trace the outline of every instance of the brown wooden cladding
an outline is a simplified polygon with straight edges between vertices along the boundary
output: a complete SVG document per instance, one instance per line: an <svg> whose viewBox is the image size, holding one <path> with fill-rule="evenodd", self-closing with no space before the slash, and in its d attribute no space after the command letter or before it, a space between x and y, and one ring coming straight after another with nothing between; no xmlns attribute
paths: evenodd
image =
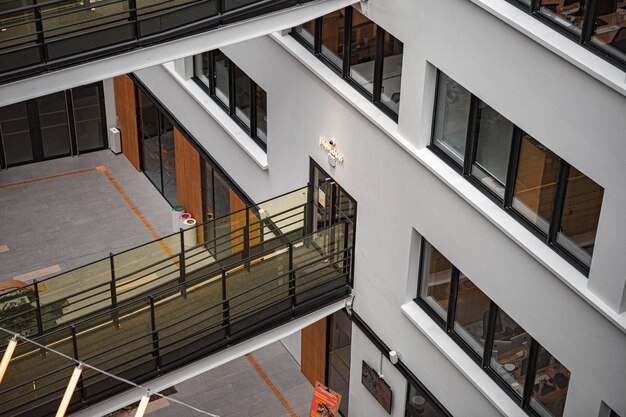
<svg viewBox="0 0 626 417"><path fill-rule="evenodd" d="M326 384L325 376L326 366L327 325L327 317L301 330L301 371L313 386L317 381Z"/></svg>
<svg viewBox="0 0 626 417"><path fill-rule="evenodd" d="M137 126L137 118L135 89L133 81L126 75L122 75L114 78L114 88L117 118L118 120L118 126L121 132L122 152L135 168L138 171L140 171L140 163L139 146Z"/></svg>
<svg viewBox="0 0 626 417"><path fill-rule="evenodd" d="M176 184L178 204L185 206L185 211L189 213L196 219L198 223L202 223L203 219L203 208L201 178L201 161L199 153L177 129L174 129L175 163L176 161ZM203 242L203 238L201 228L198 228L198 243Z"/></svg>

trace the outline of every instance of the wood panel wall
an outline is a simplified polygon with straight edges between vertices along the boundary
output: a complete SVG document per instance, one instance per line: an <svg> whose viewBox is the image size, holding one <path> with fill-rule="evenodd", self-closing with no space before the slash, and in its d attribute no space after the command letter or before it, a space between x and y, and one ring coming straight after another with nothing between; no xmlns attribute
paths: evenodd
<svg viewBox="0 0 626 417"><path fill-rule="evenodd" d="M326 352L327 340L327 317L301 330L301 371L313 386L317 381L326 384L325 378L327 363Z"/></svg>
<svg viewBox="0 0 626 417"><path fill-rule="evenodd" d="M126 75L122 75L114 78L114 87L116 110L118 122L118 126L121 132L122 152L135 168L138 171L140 171L140 161L139 146L137 126L137 118L135 89L133 81Z"/></svg>
<svg viewBox="0 0 626 417"><path fill-rule="evenodd" d="M203 207L202 196L201 173L201 161L199 153L196 150L178 130L174 128L175 163L176 161L176 183L178 204L183 205L186 211L190 213L200 224L203 220Z"/></svg>

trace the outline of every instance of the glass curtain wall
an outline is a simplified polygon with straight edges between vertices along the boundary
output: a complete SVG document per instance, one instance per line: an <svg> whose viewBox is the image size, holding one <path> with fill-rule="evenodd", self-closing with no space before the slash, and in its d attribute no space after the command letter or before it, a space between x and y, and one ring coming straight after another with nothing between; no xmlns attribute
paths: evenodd
<svg viewBox="0 0 626 417"><path fill-rule="evenodd" d="M50 94L0 108L0 169L23 164L83 153L107 148L104 100L102 82Z"/></svg>
<svg viewBox="0 0 626 417"><path fill-rule="evenodd" d="M569 164L480 99L474 96L444 73L439 72L437 87L433 131L430 148L502 207L514 216L584 274L589 273L602 202L603 188ZM557 207L563 210L556 213Z"/></svg>
<svg viewBox="0 0 626 417"><path fill-rule="evenodd" d="M317 19L293 28L291 34L304 45L386 114L396 121L399 114L403 51L403 43L362 14L358 8L352 6L328 14Z"/></svg>
<svg viewBox="0 0 626 417"><path fill-rule="evenodd" d="M570 375L570 371L548 352L508 314L500 308L467 277L455 267L423 238L418 295L415 300L472 358L481 368L511 395L524 410L530 411L543 417L561 417L565 403ZM528 377L535 381L533 385L527 382ZM446 271L439 276L433 271ZM413 409L415 405L409 404L408 409ZM455 307L449 309L447 304ZM406 414L411 416L420 414Z"/></svg>
<svg viewBox="0 0 626 417"><path fill-rule="evenodd" d="M418 387L409 380L407 398L405 408L405 417L444 417L447 415L442 412L428 399L429 397L422 389Z"/></svg>

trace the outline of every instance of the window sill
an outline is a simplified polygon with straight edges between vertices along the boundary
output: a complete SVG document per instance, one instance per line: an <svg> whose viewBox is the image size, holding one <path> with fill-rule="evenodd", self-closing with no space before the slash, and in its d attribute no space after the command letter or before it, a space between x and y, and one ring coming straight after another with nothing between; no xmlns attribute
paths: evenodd
<svg viewBox="0 0 626 417"><path fill-rule="evenodd" d="M626 333L626 313L619 314L587 288L588 280L585 276L501 208L494 204L491 200L427 148L418 148L398 133L398 125L378 109L330 69L308 50L289 35L274 33L269 36L289 53L370 121L392 140L423 165L492 223L577 294L623 332ZM501 2L512 8L509 3ZM544 26L544 30L552 30ZM531 19L535 20L530 16L523 15Z"/></svg>
<svg viewBox="0 0 626 417"><path fill-rule="evenodd" d="M447 335L415 302L411 301L401 307L403 313L442 353L503 415L510 416L514 416L527 417L527 415L486 373Z"/></svg>
<svg viewBox="0 0 626 417"><path fill-rule="evenodd" d="M267 155L251 137L200 87L191 79L185 81L175 70L173 61L162 65L165 70L183 87L224 130L252 159L261 169L266 170L269 168Z"/></svg>
<svg viewBox="0 0 626 417"><path fill-rule="evenodd" d="M576 43L549 26L511 4L501 0L470 0L470 1L530 38L531 39L619 93L626 96L626 73L612 64Z"/></svg>

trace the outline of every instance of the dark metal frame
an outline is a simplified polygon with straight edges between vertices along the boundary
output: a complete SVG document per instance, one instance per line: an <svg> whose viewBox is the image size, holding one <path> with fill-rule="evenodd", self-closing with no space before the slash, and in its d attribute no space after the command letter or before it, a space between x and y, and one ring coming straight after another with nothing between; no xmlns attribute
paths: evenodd
<svg viewBox="0 0 626 417"><path fill-rule="evenodd" d="M106 126L106 113L103 86L103 82L97 82L61 91L64 95L65 107L70 143L69 152L63 154L50 157L45 157L43 147L43 136L41 130L40 118L37 100L43 96L31 99L25 101L26 107L26 117L28 121L29 133L32 151L32 158L31 160L9 165L5 158L1 129L0 130L0 169L14 167L38 162L45 161L92 152L103 150L108 148L108 140ZM101 132L103 140L103 146L79 152L78 148L74 112L74 107L73 90L96 87L98 90L101 126ZM56 94L60 92L49 93Z"/></svg>
<svg viewBox="0 0 626 417"><path fill-rule="evenodd" d="M566 194L567 180L570 167L569 163L561 159L554 201L549 233L546 233L515 210L512 205L515 181L519 162L519 155L522 142L523 130L514 124L510 151L508 159L506 183L504 185L504 200L471 174L475 158L475 152L478 142L478 132L477 128L478 118L477 106L480 99L472 93L470 108L463 166L461 165L438 147L435 142L435 126L437 115L437 109L438 91L442 72L438 70L437 77L431 135L429 149L448 164L489 198L550 247L579 271L588 278L590 267L582 262L557 242L557 238Z"/></svg>
<svg viewBox="0 0 626 417"><path fill-rule="evenodd" d="M582 27L579 35L556 23L547 15L541 11L541 0L531 0L530 8L518 0L508 0L506 1L527 13L571 40L620 69L626 71L626 60L619 55L626 56L626 52L621 54L615 53L608 48L606 48L592 42L595 20L596 20L597 0L581 0L581 4L585 5L586 12L585 13Z"/></svg>
<svg viewBox="0 0 626 417"><path fill-rule="evenodd" d="M522 397L506 383L490 365L495 333L496 321L498 310L504 311L496 303L490 300L487 334L485 340L483 354L479 355L455 332L454 328L460 271L452 264L452 270L448 306L445 322L420 295L420 291L425 282L425 266L430 263L425 257L425 246L428 245L436 249L422 236L420 248L420 257L418 277L418 292L414 302L420 306L471 358L512 399L531 417L541 417L531 406L530 400L535 382L537 357L540 344L527 332L530 338L527 372Z"/></svg>
<svg viewBox="0 0 626 417"><path fill-rule="evenodd" d="M35 24L35 31L26 35L15 36L6 41L17 41L17 45L0 48L0 63L5 64L0 71L0 84L37 74L113 55L123 51L128 51L216 29L225 25L308 3L314 0L258 0L246 5L234 8L227 8L224 0L193 0L183 5L177 5L151 12L142 12L137 6L136 0L111 0L95 6L100 7L118 4L122 5L123 12L115 11L91 20L92 26L87 28L76 26L85 24L84 17L73 23L47 28L43 21L61 16L87 12L93 5L87 4L69 11L49 12L50 7L64 2L64 0L51 0L41 4L36 4L0 11L0 17L11 16L21 13L32 14L30 22ZM114 17L114 22L101 21ZM68 30L62 34L54 34L60 30ZM24 23L18 22L15 26L19 26Z"/></svg>
<svg viewBox="0 0 626 417"><path fill-rule="evenodd" d="M261 87L229 58L227 57L229 64L228 82L229 88L229 104L224 103L216 96L215 89L216 79L217 75L215 71L215 53L220 50L213 50L200 54L194 56L194 75L192 78L200 88L208 94L220 107L226 111L229 115L255 142L263 151L267 152L267 143L257 135L257 104L256 97L257 87L263 91ZM245 74L249 81L250 95L249 93L250 119L249 126L236 115L236 87L235 83L236 79L235 74L236 69ZM198 59L204 59L208 54L209 73L204 75L209 79L209 86L202 82L195 73L196 69L195 61Z"/></svg>
<svg viewBox="0 0 626 417"><path fill-rule="evenodd" d="M404 363L400 358L397 363L393 365L406 379L411 384L419 388L426 396L429 402L442 414L447 417L453 417L447 410L431 392ZM389 360L389 352L392 350L384 342L369 326L359 315L356 311L352 310L349 315L353 322L367 337L370 341L381 353L385 358ZM407 388L407 397L409 392Z"/></svg>
<svg viewBox="0 0 626 417"><path fill-rule="evenodd" d="M249 197L214 159L207 152L178 120L156 96L133 74L128 74L131 79L134 83L136 91L140 91L146 95L152 102L161 114L168 118L169 121L194 148L200 154L201 158L205 161L225 179L229 184L229 186L246 205L250 205L254 204L253 200ZM143 141L141 122L141 109L139 105L139 94L136 93L137 130L139 140ZM140 163L143 164L142 149L142 143L138 144L140 155Z"/></svg>
<svg viewBox="0 0 626 417"><path fill-rule="evenodd" d="M319 59L361 94L368 99L380 110L397 123L398 121L398 114L384 104L381 100L381 92L383 71L384 53L384 37L387 32L377 24L377 26L374 67L373 93L370 93L350 77L350 60L352 44L352 24L353 6L349 6L344 9L344 33L342 63L342 68L339 68L330 61L321 53L322 27L322 17L315 19L315 35L314 33L315 44L311 45L292 28L290 35L303 45Z"/></svg>

